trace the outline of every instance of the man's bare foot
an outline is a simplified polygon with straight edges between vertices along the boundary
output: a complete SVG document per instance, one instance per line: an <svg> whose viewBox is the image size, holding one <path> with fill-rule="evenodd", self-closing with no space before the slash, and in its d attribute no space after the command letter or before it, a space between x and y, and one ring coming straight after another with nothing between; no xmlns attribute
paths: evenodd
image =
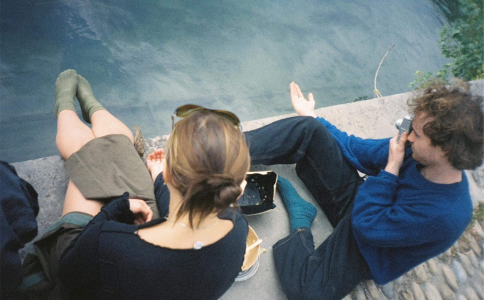
<svg viewBox="0 0 484 300"><path fill-rule="evenodd" d="M74 99L76 95L76 92L78 83L77 76L77 71L69 69L61 73L58 77L56 81L55 88L55 107L54 111L57 118L61 110L70 110L75 111Z"/></svg>
<svg viewBox="0 0 484 300"><path fill-rule="evenodd" d="M151 174L153 182L154 182L160 173L163 172L165 157L165 153L163 149L158 149L153 152L147 156L146 162L148 170Z"/></svg>

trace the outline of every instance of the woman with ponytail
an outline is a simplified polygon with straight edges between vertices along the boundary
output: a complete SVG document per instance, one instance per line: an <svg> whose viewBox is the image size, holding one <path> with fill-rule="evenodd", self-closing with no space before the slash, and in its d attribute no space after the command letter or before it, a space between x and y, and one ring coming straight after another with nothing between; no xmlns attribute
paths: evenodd
<svg viewBox="0 0 484 300"><path fill-rule="evenodd" d="M35 244L47 276L55 285L55 299L219 299L233 283L243 264L249 223L234 207L246 184L245 177L250 165L249 151L236 116L228 112L210 110L199 107L177 110L175 114L183 119L176 124L167 144L166 155L164 150L157 150L147 157L147 171L134 150L132 135L127 127L107 112L94 97L86 80L70 70L60 74L56 86L56 113L58 120L57 145L65 160L70 179L64 206L63 218ZM84 119L93 123L92 130L81 122L77 116L73 102L76 95L80 102Z"/></svg>

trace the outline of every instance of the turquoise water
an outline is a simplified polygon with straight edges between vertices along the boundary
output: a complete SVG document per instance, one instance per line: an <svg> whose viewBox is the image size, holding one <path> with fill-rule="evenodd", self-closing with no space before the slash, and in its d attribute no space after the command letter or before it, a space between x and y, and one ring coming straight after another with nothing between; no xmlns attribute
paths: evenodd
<svg viewBox="0 0 484 300"><path fill-rule="evenodd" d="M383 56L392 45L397 44L384 61L379 73L377 87L383 95L407 92L416 70L437 70L446 62L438 45L438 31L447 21L448 9L445 3L430 0L382 1L361 0L315 1L259 1L134 1L128 0L104 1L52 1L2 0L0 14L0 160L15 162L57 154L55 143L56 120L53 114L55 79L61 71L72 68L89 80L96 96L111 112L129 126L139 125L146 137L169 134L171 125L170 115L175 108L183 104L192 103L214 108L232 110L244 121L293 112L289 97L289 82L299 83L304 92L313 91L318 107L351 102L362 96L373 97L373 82L376 70Z"/></svg>

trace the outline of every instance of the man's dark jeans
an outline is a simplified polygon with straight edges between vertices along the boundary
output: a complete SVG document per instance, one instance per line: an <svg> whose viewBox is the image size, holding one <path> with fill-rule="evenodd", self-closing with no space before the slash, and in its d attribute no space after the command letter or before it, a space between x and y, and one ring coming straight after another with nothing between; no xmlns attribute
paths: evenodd
<svg viewBox="0 0 484 300"><path fill-rule="evenodd" d="M310 191L323 210L335 229L331 235L315 250L313 237L309 228L300 228L275 244L273 250L277 271L285 292L290 299L341 299L346 295L364 278L369 277L369 269L357 246L352 232L351 215L354 198L363 180L355 169L346 161L333 137L319 121L310 117L295 117L278 121L258 129L245 133L250 149L252 163L268 165L296 163L296 173Z"/></svg>

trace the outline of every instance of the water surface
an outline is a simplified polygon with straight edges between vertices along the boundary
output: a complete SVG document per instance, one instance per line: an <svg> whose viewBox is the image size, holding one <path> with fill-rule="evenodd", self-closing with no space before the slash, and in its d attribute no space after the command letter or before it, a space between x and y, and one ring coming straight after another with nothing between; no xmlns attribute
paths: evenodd
<svg viewBox="0 0 484 300"><path fill-rule="evenodd" d="M129 126L140 125L146 137L169 134L171 126L170 114L181 104L192 103L214 108L232 110L244 121L293 112L289 97L289 82L298 82L304 92L313 91L318 107L351 102L362 96L373 97L373 82L376 70L383 56L392 45L397 44L384 61L379 73L377 87L383 95L407 92L416 70L430 71L439 69L446 61L440 53L438 31L447 21L449 10L445 2L426 0L389 1L364 0L290 1L286 0L164 1L99 0L95 1L52 1L2 0L0 17L0 160L15 162L57 154L55 143L56 120L53 114L55 79L61 71L71 68L89 80L96 96L104 106Z"/></svg>

